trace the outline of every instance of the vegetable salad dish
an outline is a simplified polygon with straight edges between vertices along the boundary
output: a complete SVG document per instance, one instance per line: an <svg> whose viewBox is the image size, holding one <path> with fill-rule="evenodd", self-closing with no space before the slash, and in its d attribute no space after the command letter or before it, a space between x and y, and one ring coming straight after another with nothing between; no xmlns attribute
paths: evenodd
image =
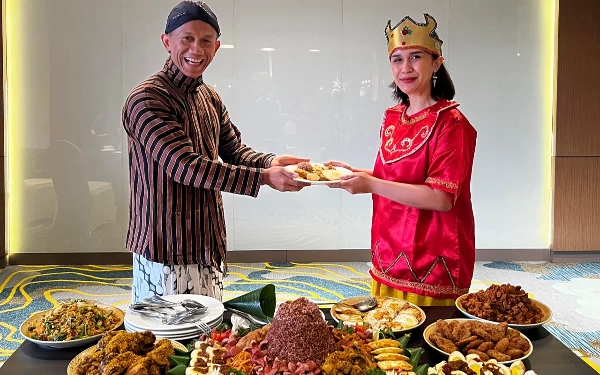
<svg viewBox="0 0 600 375"><path fill-rule="evenodd" d="M112 329L121 322L119 318L112 310L99 307L96 303L88 301L78 300L73 300L62 303L53 309L49 310L45 315L34 324L28 327L29 336L33 339L45 341L67 341L85 338L103 333Z"/></svg>

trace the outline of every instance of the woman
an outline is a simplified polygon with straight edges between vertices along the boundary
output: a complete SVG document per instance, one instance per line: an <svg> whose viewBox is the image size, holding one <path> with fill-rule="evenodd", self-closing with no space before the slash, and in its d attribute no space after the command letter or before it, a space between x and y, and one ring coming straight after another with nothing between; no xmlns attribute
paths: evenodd
<svg viewBox="0 0 600 375"><path fill-rule="evenodd" d="M373 212L371 238L373 294L402 298L419 305L452 305L457 297L468 292L473 274L475 257L474 221L471 202L470 183L477 133L452 100L455 93L452 81L443 63L441 47L442 43L435 30L437 25L434 18L425 13L425 23L420 25L407 16L393 29L389 20L386 29L389 57L394 80L393 95L399 104L386 110L380 132L380 147L373 171L353 168L341 162L329 163L351 169L354 173L345 177L338 186L353 194L371 193L373 197Z"/></svg>

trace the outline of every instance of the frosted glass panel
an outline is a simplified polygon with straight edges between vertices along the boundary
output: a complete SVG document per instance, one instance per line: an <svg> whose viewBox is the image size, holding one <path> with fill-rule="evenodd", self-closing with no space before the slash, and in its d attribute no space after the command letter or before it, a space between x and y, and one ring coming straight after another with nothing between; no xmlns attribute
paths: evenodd
<svg viewBox="0 0 600 375"><path fill-rule="evenodd" d="M316 162L339 159L361 168L372 168L377 153L379 128L384 110L393 104L388 86L391 81L384 30L388 18L395 24L405 13L420 21L425 11L436 17L448 69L453 78L461 108L479 132L472 184L478 248L548 248L548 208L549 128L544 66L552 54L542 48L553 31L542 28L545 3L522 0L481 0L375 1L367 5L364 1L216 0L209 3L220 19L222 47L205 74L205 81L220 93L235 124L241 129L244 141L260 151L293 154L309 157ZM124 99L136 84L162 68L167 56L160 40L167 14L178 0L7 0L8 24L9 133L11 252L33 252L124 251L129 192L127 144L120 120ZM308 188L299 193L279 193L264 187L257 199L224 194L229 250L300 249L362 249L370 247L371 198L320 186Z"/></svg>

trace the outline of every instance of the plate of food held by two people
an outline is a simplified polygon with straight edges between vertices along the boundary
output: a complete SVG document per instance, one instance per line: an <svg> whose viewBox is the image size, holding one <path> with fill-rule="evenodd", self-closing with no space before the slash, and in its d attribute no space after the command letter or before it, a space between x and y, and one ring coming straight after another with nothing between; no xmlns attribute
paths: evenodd
<svg viewBox="0 0 600 375"><path fill-rule="evenodd" d="M328 185L341 182L341 177L353 174L353 172L343 167L328 165L327 166L321 163L316 163L305 162L297 164L285 166L286 169L295 173L299 176L295 180L309 183L313 185Z"/></svg>

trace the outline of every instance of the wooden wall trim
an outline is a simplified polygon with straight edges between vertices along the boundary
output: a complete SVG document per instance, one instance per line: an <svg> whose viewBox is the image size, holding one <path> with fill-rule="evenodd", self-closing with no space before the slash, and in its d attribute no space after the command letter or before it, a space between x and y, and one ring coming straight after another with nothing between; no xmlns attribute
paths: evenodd
<svg viewBox="0 0 600 375"><path fill-rule="evenodd" d="M558 157L554 159L555 169L554 224L552 250L559 251L591 251L600 250L600 202L600 157Z"/></svg>
<svg viewBox="0 0 600 375"><path fill-rule="evenodd" d="M595 67L600 59L600 24L597 19L600 12L600 0L571 0L567 2L561 2L558 24L557 72L555 144L555 156L600 156L600 83L600 70Z"/></svg>
<svg viewBox="0 0 600 375"><path fill-rule="evenodd" d="M600 105L600 70L594 68L600 58L600 25L597 21L597 16L600 12L600 0L571 0L567 2L561 2L558 17L556 104L554 131L555 151L553 161L554 172L552 250L566 252L593 251L600 250L600 215L600 199L598 187L600 182Z"/></svg>

